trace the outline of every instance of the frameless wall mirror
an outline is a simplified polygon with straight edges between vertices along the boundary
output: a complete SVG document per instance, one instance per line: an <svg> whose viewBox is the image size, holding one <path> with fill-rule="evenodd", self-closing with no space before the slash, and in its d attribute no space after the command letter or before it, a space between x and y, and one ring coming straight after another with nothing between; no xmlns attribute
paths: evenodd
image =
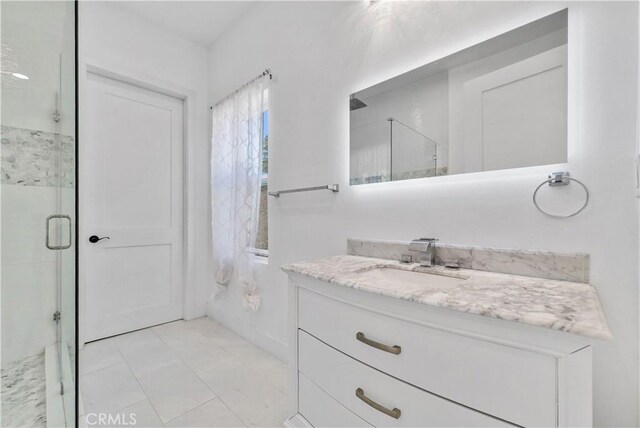
<svg viewBox="0 0 640 428"><path fill-rule="evenodd" d="M350 184L361 184L561 163L567 162L567 9L553 14L358 92L350 95Z"/></svg>

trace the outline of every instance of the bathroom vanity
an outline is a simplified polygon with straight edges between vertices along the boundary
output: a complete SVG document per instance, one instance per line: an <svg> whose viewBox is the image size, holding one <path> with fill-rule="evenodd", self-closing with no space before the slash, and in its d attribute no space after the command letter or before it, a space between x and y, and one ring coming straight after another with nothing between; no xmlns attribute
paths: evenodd
<svg viewBox="0 0 640 428"><path fill-rule="evenodd" d="M567 426L592 426L592 343L611 338L596 290L589 283L565 280L585 274L583 259L539 253L484 252L443 247L439 254L470 254L459 269L448 269L441 265L425 268L416 263L403 263L392 259L361 256L369 245L378 256L402 251L408 246L396 243L388 245L349 242L350 254L283 266L289 276L291 352L290 369L291 408L287 426L446 426L469 427L527 426L536 427ZM519 266L523 269L538 269L541 277L514 275ZM465 268L475 264L496 269L492 271ZM550 261L549 270L543 264Z"/></svg>
<svg viewBox="0 0 640 428"><path fill-rule="evenodd" d="M497 427L501 426L556 427L592 426L592 343L611 338L595 287L589 285L588 255L446 246L426 237L409 243L348 240L348 255L283 266L289 277L291 400L289 426ZM352 94L349 99L350 121L350 185L368 185L381 182L566 163L567 149L569 20L565 9ZM589 203L588 187L567 173L555 173L533 190L533 205L549 217L568 218L580 213ZM541 207L536 196L540 187L566 185L572 181L583 187L585 200L575 207ZM408 255L412 250L421 253L413 259Z"/></svg>

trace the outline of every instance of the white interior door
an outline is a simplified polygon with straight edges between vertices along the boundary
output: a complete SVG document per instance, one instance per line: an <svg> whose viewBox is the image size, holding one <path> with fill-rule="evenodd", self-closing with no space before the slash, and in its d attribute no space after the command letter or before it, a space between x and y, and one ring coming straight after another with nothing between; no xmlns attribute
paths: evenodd
<svg viewBox="0 0 640 428"><path fill-rule="evenodd" d="M85 191L83 227L85 244L85 342L182 318L183 166L183 104L182 100L95 74L89 73L87 77L84 113L84 180ZM97 242L89 242L92 235L103 238Z"/></svg>
<svg viewBox="0 0 640 428"><path fill-rule="evenodd" d="M484 171L560 163L567 162L567 93L566 44L474 79L467 81L464 85L465 104L464 125L465 172Z"/></svg>

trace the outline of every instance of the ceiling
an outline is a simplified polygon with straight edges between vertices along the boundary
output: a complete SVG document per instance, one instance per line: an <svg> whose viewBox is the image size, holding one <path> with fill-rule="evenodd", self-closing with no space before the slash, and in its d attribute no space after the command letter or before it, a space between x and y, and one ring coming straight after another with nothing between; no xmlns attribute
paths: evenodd
<svg viewBox="0 0 640 428"><path fill-rule="evenodd" d="M220 36L244 15L257 2L251 1L177 1L118 1L113 3L130 13L164 28L184 38L206 47L216 42Z"/></svg>

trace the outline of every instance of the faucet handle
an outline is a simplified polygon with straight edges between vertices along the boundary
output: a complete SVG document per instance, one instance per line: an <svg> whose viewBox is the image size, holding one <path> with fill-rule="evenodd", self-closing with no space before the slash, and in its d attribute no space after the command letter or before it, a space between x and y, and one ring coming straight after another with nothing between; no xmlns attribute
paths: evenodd
<svg viewBox="0 0 640 428"><path fill-rule="evenodd" d="M405 264L412 263L413 261L413 256L410 254L401 254L400 262Z"/></svg>
<svg viewBox="0 0 640 428"><path fill-rule="evenodd" d="M421 238L418 240L422 241L426 241L435 242L440 240L436 238Z"/></svg>

